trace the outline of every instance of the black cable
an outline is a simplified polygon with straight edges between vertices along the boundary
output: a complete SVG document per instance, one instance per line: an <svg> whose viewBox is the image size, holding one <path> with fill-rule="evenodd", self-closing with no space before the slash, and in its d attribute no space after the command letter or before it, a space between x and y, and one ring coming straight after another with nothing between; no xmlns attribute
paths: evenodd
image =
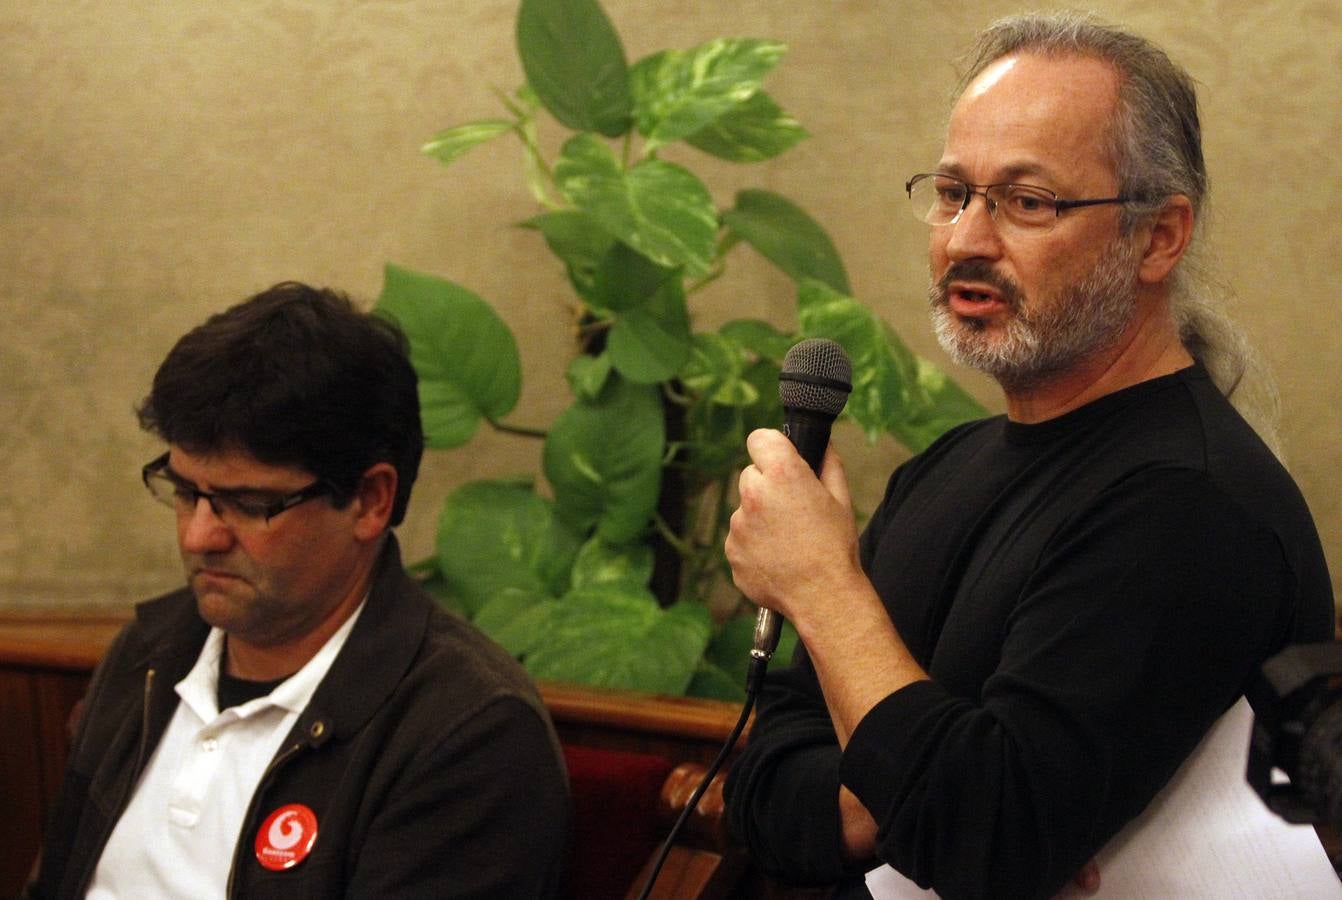
<svg viewBox="0 0 1342 900"><path fill-rule="evenodd" d="M647 900L678 835L738 740L748 720L757 698L769 658L752 657L747 678L746 699L740 716L724 745L691 796L665 839L654 865L639 895L638 900Z"/></svg>

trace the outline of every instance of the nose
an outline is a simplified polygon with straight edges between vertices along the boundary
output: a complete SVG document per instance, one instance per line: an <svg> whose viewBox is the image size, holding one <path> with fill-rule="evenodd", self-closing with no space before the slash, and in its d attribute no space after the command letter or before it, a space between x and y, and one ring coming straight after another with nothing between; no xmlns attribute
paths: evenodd
<svg viewBox="0 0 1342 900"><path fill-rule="evenodd" d="M980 192L970 194L967 205L953 224L941 227L946 233L946 252L951 261L961 261L974 258L998 258L1002 252L1001 236L991 212L987 196ZM976 203L980 198L982 203Z"/></svg>
<svg viewBox="0 0 1342 900"><path fill-rule="evenodd" d="M233 532L214 511L208 499L204 497L198 497L194 506L189 510L180 510L178 516L178 538L181 549L186 552L193 553L223 552L230 548L234 540Z"/></svg>

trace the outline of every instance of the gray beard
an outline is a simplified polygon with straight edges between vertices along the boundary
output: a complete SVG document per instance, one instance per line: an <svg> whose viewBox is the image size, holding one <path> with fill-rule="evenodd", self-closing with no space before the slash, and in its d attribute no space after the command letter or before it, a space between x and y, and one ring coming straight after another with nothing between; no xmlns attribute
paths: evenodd
<svg viewBox="0 0 1342 900"><path fill-rule="evenodd" d="M1105 248L1093 268L1078 282L1060 293L1054 302L1038 304L1024 297L1017 285L994 273L990 281L1001 290L1011 309L1001 334L991 338L980 322L958 318L948 307L945 284L949 277L929 288L932 323L939 343L954 361L991 375L1005 390L1018 391L1034 387L1070 369L1093 355L1114 346L1133 317L1136 304L1137 271L1130 242L1120 235Z"/></svg>

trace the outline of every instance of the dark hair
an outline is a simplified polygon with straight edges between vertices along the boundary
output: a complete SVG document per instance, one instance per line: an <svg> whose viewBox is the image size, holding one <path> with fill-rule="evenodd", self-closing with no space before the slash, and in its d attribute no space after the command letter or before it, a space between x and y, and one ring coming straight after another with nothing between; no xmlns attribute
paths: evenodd
<svg viewBox="0 0 1342 900"><path fill-rule="evenodd" d="M351 500L365 471L376 462L390 462L399 474L390 526L402 522L424 447L415 373L408 359L408 342L395 324L383 318L359 311L343 293L285 281L209 318L178 341L156 372L151 391L137 409L141 427L193 453L243 450L265 464L298 466L329 483L334 489L333 502L340 508Z"/></svg>

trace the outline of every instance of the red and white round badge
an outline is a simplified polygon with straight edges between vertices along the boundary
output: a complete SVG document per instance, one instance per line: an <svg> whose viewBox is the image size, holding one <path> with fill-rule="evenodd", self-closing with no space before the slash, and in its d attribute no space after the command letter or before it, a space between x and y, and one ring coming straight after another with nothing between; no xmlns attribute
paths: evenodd
<svg viewBox="0 0 1342 900"><path fill-rule="evenodd" d="M262 824L255 841L255 854L261 866L274 871L283 871L298 865L307 857L315 842L318 829L316 816L310 808L301 804L287 804L275 810Z"/></svg>

